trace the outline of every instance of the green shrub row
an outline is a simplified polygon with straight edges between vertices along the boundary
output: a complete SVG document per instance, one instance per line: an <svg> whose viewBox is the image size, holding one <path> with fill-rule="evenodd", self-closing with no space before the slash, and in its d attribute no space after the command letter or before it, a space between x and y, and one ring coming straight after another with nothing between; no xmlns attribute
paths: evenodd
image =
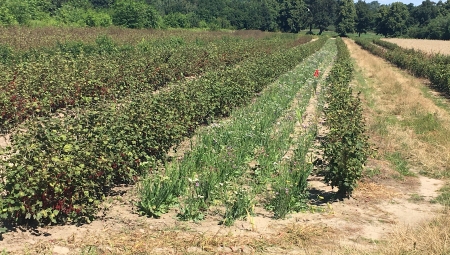
<svg viewBox="0 0 450 255"><path fill-rule="evenodd" d="M330 129L323 143L324 159L326 165L325 182L329 184L333 187L338 187L338 193L349 197L355 188L360 177L369 152L369 147L365 133L365 127L360 99L353 94L353 90L349 84L353 76L353 65L350 58L350 54L345 44L341 38L337 38L336 41L338 49L337 59L327 80L328 88L326 88L325 100L328 104L324 109L326 120L326 126Z"/></svg>
<svg viewBox="0 0 450 255"><path fill-rule="evenodd" d="M424 52L412 49L404 49L392 43L380 40L374 40L373 42L361 39L356 39L355 41L366 50L389 61L399 67L399 68L407 70L416 76L429 79L435 88L440 91L449 94L450 92L450 57L448 56L437 54L431 55Z"/></svg>
<svg viewBox="0 0 450 255"><path fill-rule="evenodd" d="M94 104L103 99L116 100L132 93L139 93L158 89L164 86L169 82L200 75L206 71L217 70L236 64L250 57L256 57L262 54L269 54L274 50L290 47L292 41L279 38L264 40L248 40L233 38L225 38L209 42L205 44L196 42L186 43L182 39L170 38L157 44L143 42L135 46L126 45L118 47L109 37L98 37L96 45L85 45L81 43L70 43L62 44L57 47L56 52L48 50L37 51L31 50L16 58L16 62L0 65L0 134L7 131L16 124L33 116L44 116L54 112L58 109L70 106L86 106ZM2 55L8 54L6 50L1 50Z"/></svg>
<svg viewBox="0 0 450 255"><path fill-rule="evenodd" d="M116 102L100 104L95 108L79 110L75 109L62 118L39 118L35 121L26 122L12 137L12 149L6 152L8 158L3 165L1 180L6 180L0 206L2 218L11 221L22 221L28 219L44 224L50 222L63 223L68 221L77 222L89 221L94 217L98 204L113 186L120 183L133 183L144 172L152 170L141 166L141 162L152 162L164 158L167 151L193 132L197 126L215 117L228 115L233 108L246 104L257 93L281 74L292 68L307 56L321 48L327 39L323 38L308 44L270 54L263 54L258 58L251 58L234 67L215 72L206 73L200 77L176 83L169 89L156 94L152 93L135 94Z"/></svg>

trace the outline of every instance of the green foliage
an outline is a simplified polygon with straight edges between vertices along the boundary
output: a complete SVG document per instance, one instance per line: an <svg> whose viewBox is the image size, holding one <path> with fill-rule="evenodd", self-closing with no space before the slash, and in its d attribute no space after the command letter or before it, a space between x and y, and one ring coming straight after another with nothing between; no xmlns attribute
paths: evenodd
<svg viewBox="0 0 450 255"><path fill-rule="evenodd" d="M194 42L184 43L182 39L174 38L152 42L142 42L135 46L131 45L119 46L109 38L104 36L99 36L94 44L87 44L80 42L72 42L60 43L52 49L33 50L21 53L12 51L8 46L1 47L2 61L7 65L1 68L0 73L1 80L8 81L1 85L0 110L0 130L6 132L16 124L34 116L47 116L64 107L96 105L99 101L111 99L120 99L133 92L149 90L153 91L164 86L169 82L183 79L187 77L196 76L210 70L218 70L234 64L250 57L254 57L263 52L269 47L276 49L289 47L287 42L289 38L283 39L275 36L267 40L261 41L224 38L201 45Z"/></svg>
<svg viewBox="0 0 450 255"><path fill-rule="evenodd" d="M167 26L173 28L188 28L192 27L191 23L191 19L189 16L191 15L188 15L180 13L172 13L168 14L163 17L164 23Z"/></svg>
<svg viewBox="0 0 450 255"><path fill-rule="evenodd" d="M352 89L349 85L353 75L353 68L348 50L342 39L338 38L336 41L338 48L338 57L327 82L331 85L327 89L326 102L328 102L328 107L324 110L329 130L326 138L323 143L324 159L326 166L325 182L331 184L332 187L338 187L340 193L347 196L351 194L357 184L358 179L361 177L369 152L369 147L365 133L364 121L362 115L362 108L361 103L358 97L354 97Z"/></svg>
<svg viewBox="0 0 450 255"><path fill-rule="evenodd" d="M314 26L319 29L319 36L328 28L335 23L336 17L336 12L338 5L337 1L331 0L313 0L311 1L307 1L309 10L308 15L311 15L312 23L310 24L310 28Z"/></svg>
<svg viewBox="0 0 450 255"><path fill-rule="evenodd" d="M436 89L447 94L450 93L450 59L448 56L437 54L431 56L426 53L412 49L404 49L394 44L380 40L373 40L374 43L389 50L384 50L379 47L377 47L367 40L354 40L365 49L376 55L382 57L396 65L400 68L405 69L417 76L427 78L430 80Z"/></svg>
<svg viewBox="0 0 450 255"><path fill-rule="evenodd" d="M28 2L29 1L8 1L7 4L7 9L8 7L10 13L19 24L25 25L29 24L30 20L32 19L32 15L34 11ZM8 15L8 12L4 14Z"/></svg>
<svg viewBox="0 0 450 255"><path fill-rule="evenodd" d="M429 1L431 0L425 0L411 12L411 16L415 19L413 20L422 27L426 27L432 19L435 19L439 14L439 7L434 4L436 3Z"/></svg>
<svg viewBox="0 0 450 255"><path fill-rule="evenodd" d="M205 212L208 208L207 201L209 198L208 194L205 197L205 193L209 193L210 191L208 180L204 179L199 180L196 176L194 179L188 178L187 189L187 195L181 206L179 214L177 215L179 219L186 221L190 220L197 221L203 220L205 216ZM180 178L186 178L186 176L180 176Z"/></svg>
<svg viewBox="0 0 450 255"><path fill-rule="evenodd" d="M285 218L290 213L299 211L306 208L305 200L307 199L307 179L313 168L312 162L306 162L306 155L312 143L315 132L314 132L309 135L303 137L294 153L294 158L291 162L290 166L282 170L281 176L277 178L277 180L273 187L274 196L270 200L268 207L270 209L274 212L274 217L280 219Z"/></svg>
<svg viewBox="0 0 450 255"><path fill-rule="evenodd" d="M402 35L407 32L407 21L409 17L409 12L406 5L400 2L396 2L387 7L382 7L377 14L376 18L378 26L376 28L376 32L385 36L386 37L394 37Z"/></svg>
<svg viewBox="0 0 450 255"><path fill-rule="evenodd" d="M173 1L151 0L17 0L2 0L0 4L0 25L5 26L15 25L40 26L103 26L110 25L113 19L113 24L133 28L146 28L187 27L208 28L212 30L225 29L257 29L265 31L276 31L297 32L309 25L311 34L313 28L319 29L319 34L328 29L332 28L332 24L343 23L338 27L344 34L350 33L352 25L348 23L348 19L336 21L342 10L336 10L340 3L347 5L352 1L322 0L206 0L181 0ZM411 30L409 36L428 36L428 32L433 31L437 24L442 29L443 18L450 13L449 3L435 2L427 0L418 6L403 4L410 16L403 23L403 6L399 10L400 2L387 5L374 1L365 3L372 17L377 13L382 14L369 29L375 27L379 33L386 33L390 36L404 35L407 30ZM379 12L392 9L390 16ZM429 36L439 36L438 32Z"/></svg>
<svg viewBox="0 0 450 255"><path fill-rule="evenodd" d="M348 33L353 33L355 30L355 21L357 17L355 6L352 0L342 0L339 4L338 10L338 14L336 22L336 32L342 36L344 36Z"/></svg>
<svg viewBox="0 0 450 255"><path fill-rule="evenodd" d="M11 12L6 6L0 5L0 25L5 26L7 26L14 25L18 23L14 16Z"/></svg>
<svg viewBox="0 0 450 255"><path fill-rule="evenodd" d="M445 16L440 15L437 17L429 21L426 26L419 26L413 27L408 30L408 36L415 38L427 39L450 40L450 12Z"/></svg>
<svg viewBox="0 0 450 255"><path fill-rule="evenodd" d="M114 4L113 9L113 15L112 17L114 25L127 27L128 28L158 28L161 22L161 18L156 10L152 7L148 5L141 1L135 1L119 0Z"/></svg>
<svg viewBox="0 0 450 255"><path fill-rule="evenodd" d="M167 212L169 208L169 206L176 202L176 198L173 195L176 184L177 179L170 178L176 176L167 176L155 175L150 178L145 179L139 183L138 190L139 195L141 199L136 203L139 210L142 214L152 217L159 218L163 214ZM146 165L145 163L140 166L141 168ZM146 171L151 170L149 169L145 169Z"/></svg>
<svg viewBox="0 0 450 255"><path fill-rule="evenodd" d="M110 15L106 13L100 12L96 12L92 10L88 10L86 14L85 15L85 22L87 26L92 27L107 27L111 25L112 25L112 19Z"/></svg>
<svg viewBox="0 0 450 255"><path fill-rule="evenodd" d="M78 8L69 4L65 4L59 9L56 15L56 18L61 22L65 24L73 24L79 26L85 26L86 24L85 17L85 13L86 11L84 9Z"/></svg>
<svg viewBox="0 0 450 255"><path fill-rule="evenodd" d="M234 224L235 220L242 219L246 219L246 217L253 214L254 203L254 199L249 191L243 188L241 188L234 191L230 194L226 194L228 195L225 199L226 211L224 216L223 225L230 226Z"/></svg>
<svg viewBox="0 0 450 255"><path fill-rule="evenodd" d="M220 199L226 199L226 208L224 223L230 224L237 218L243 217L245 212L249 211L252 195L247 196L229 183L242 183L248 167L248 159L254 157L255 147L267 144L266 152L271 155L261 156L260 170L252 169L254 181L260 183L274 172L274 161L279 160L280 151L286 150L287 143L281 142L288 140L290 132L286 132L282 137L276 139L266 130L273 126L273 122L282 114L282 109L289 106L292 99L302 82L293 83L283 88L289 96L278 97L281 88L273 87L254 104L244 111L235 112L236 119L230 125L213 128L200 136L194 149L188 153L184 157L176 167L176 172L181 173L178 179L180 184L181 196L182 211L179 217L189 220L198 220L210 206ZM173 102L177 105L183 105L198 104L191 110L215 113L209 117L226 116L237 106L247 104L249 98L277 77L281 73L292 67L299 61L319 48L327 38L323 38L316 42L261 57L257 61L240 63L240 67L228 70L218 77L209 74L192 83L188 86L191 90L176 94L196 95L187 102ZM308 71L314 70L312 64L308 64ZM292 125L293 130L293 122L286 122ZM257 115L254 111L261 111ZM178 197L180 194L173 195Z"/></svg>
<svg viewBox="0 0 450 255"><path fill-rule="evenodd" d="M306 28L307 22L306 18L308 10L303 0L279 0L280 6L279 10L278 23L281 31L286 32L290 32L297 33L302 29Z"/></svg>
<svg viewBox="0 0 450 255"><path fill-rule="evenodd" d="M442 193L434 200L437 202L443 205L447 208L449 208L450 206L450 184L447 183L446 185L439 190Z"/></svg>
<svg viewBox="0 0 450 255"><path fill-rule="evenodd" d="M357 14L355 30L359 35L360 37L361 33L367 33L367 31L371 28L372 22L372 18L371 13L368 6L364 1L360 0L355 4L356 14Z"/></svg>
<svg viewBox="0 0 450 255"><path fill-rule="evenodd" d="M280 48L273 54L266 54L277 41L266 44L262 43L263 47L251 54L235 68L228 67L205 73L197 79L192 79L178 82L168 90L163 90L156 94L150 91L141 90L138 85L143 83L135 73L131 75L121 74L129 79L126 88L129 93L120 99L108 102L100 100L95 96L83 95L82 100L94 102L91 107L75 108L61 112L59 118L44 117L20 125L21 129L14 133L12 148L6 151L7 160L2 163L1 180L7 179L4 188L7 193L2 194L1 205L4 211L2 218L19 222L29 219L42 224L72 222L88 222L94 217L98 205L114 185L121 183L135 183L148 169L140 167L142 163L151 160L164 159L167 151L192 133L197 126L216 116L227 116L235 107L245 104L255 93L259 92L279 75L291 68L301 59L320 48L324 41L320 40L313 43L287 50ZM150 190L150 198L139 206L153 217L164 211L174 198L180 196L185 187L186 180L169 176L170 180L180 180L180 182L164 182L160 185L146 183ZM238 52L235 61L243 60L241 51L249 52L245 44L233 44L239 49L227 48L234 41L225 39L222 44L226 52L214 56L222 56L222 60L231 60L225 56L228 51ZM91 56L97 63L104 57L102 64L107 67L110 55L104 53ZM179 40L171 41L167 44L173 45L183 56L191 52L189 47L182 51ZM138 74L142 71L142 65L149 67L148 63L142 63L135 57L133 62L119 54L118 58L139 65ZM108 39L104 37L98 39L99 46L113 47ZM85 65L84 56L75 60L72 65ZM186 207L190 215L196 215L195 206ZM175 57L174 63L183 64L192 62L181 62L179 57ZM203 64L207 58L203 55L199 58ZM66 74L71 68L59 69ZM168 47L172 56L176 49ZM171 189L172 196L164 195ZM113 85L122 81L112 80ZM105 70L109 78L112 72ZM165 60L167 65L167 55L163 55ZM153 74L155 67L150 67ZM101 87L93 89L102 91ZM155 47L158 52L162 48Z"/></svg>
<svg viewBox="0 0 450 255"><path fill-rule="evenodd" d="M390 153L386 155L387 160L392 164L397 172L402 176L414 176L416 175L412 172L410 170L408 163L404 157L400 152L393 152L395 153Z"/></svg>
<svg viewBox="0 0 450 255"><path fill-rule="evenodd" d="M0 45L0 59L1 63L5 64L9 64L11 61L15 59L14 54L14 52L12 48L6 45Z"/></svg>

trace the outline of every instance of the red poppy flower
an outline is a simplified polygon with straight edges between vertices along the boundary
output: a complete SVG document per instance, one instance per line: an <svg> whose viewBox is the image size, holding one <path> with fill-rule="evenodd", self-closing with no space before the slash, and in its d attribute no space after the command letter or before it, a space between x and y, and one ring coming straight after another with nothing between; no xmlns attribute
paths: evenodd
<svg viewBox="0 0 450 255"><path fill-rule="evenodd" d="M319 77L319 71L317 68L314 73L314 77Z"/></svg>

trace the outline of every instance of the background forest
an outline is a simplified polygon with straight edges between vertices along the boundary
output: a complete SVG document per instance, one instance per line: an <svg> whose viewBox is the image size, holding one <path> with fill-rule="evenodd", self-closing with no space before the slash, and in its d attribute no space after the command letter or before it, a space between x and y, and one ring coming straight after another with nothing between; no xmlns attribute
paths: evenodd
<svg viewBox="0 0 450 255"><path fill-rule="evenodd" d="M318 29L320 34L326 30L332 30L342 35L349 33L365 33L369 30L387 37L406 37L436 39L450 39L450 1L442 2L424 1L418 6L396 2L389 5L382 5L378 1L366 2L360 0L355 3L351 0L1 0L0 5L0 26L24 25L29 26L77 26L104 27L113 25L131 28L198 28L215 30L222 29L252 29L268 31L297 32L304 30Z"/></svg>

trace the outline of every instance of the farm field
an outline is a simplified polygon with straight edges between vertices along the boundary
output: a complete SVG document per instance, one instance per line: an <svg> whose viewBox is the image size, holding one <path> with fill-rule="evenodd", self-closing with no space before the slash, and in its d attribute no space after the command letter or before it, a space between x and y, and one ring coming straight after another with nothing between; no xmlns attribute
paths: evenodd
<svg viewBox="0 0 450 255"><path fill-rule="evenodd" d="M73 50L100 59L91 75L78 74L90 84L96 84L111 72L100 72L110 60L131 58L135 64L128 66L124 60L118 66L129 71L117 74L126 89L113 87L118 79L104 80L99 84L111 90L110 94L92 95L66 95L77 103L58 107L45 113L27 111L22 118L4 122L2 144L1 190L0 250L5 254L341 254L445 254L450 252L444 241L450 232L448 221L448 185L450 106L448 100L417 79L364 50L350 39L261 33L210 34L203 32L196 35L172 32L159 40L144 38L137 47L132 41L118 43L117 38L89 36L91 43L63 44L71 46L70 54L57 44L45 52L60 61L61 53L76 66L84 61ZM9 67L37 64L41 53L29 55L30 49L11 48L10 61L2 64ZM173 60L136 64L161 50L169 52ZM209 64L190 65L191 60L175 61L190 50L192 59L207 59ZM72 76L71 68L54 68L63 77ZM12 95L27 92L9 84ZM155 78L153 70L166 68L162 75ZM39 91L31 102L43 100ZM25 88L35 85L23 78ZM106 43L111 51L98 51ZM161 81L157 87L150 82L152 78ZM35 72L49 71L50 62L46 67ZM189 76L182 70L191 67ZM104 91L99 86L91 91Z"/></svg>
<svg viewBox="0 0 450 255"><path fill-rule="evenodd" d="M437 53L445 55L450 55L450 41L438 40L413 39L393 38L383 38L382 40L397 44L401 47L409 49L414 49L423 51L432 54L437 54Z"/></svg>

